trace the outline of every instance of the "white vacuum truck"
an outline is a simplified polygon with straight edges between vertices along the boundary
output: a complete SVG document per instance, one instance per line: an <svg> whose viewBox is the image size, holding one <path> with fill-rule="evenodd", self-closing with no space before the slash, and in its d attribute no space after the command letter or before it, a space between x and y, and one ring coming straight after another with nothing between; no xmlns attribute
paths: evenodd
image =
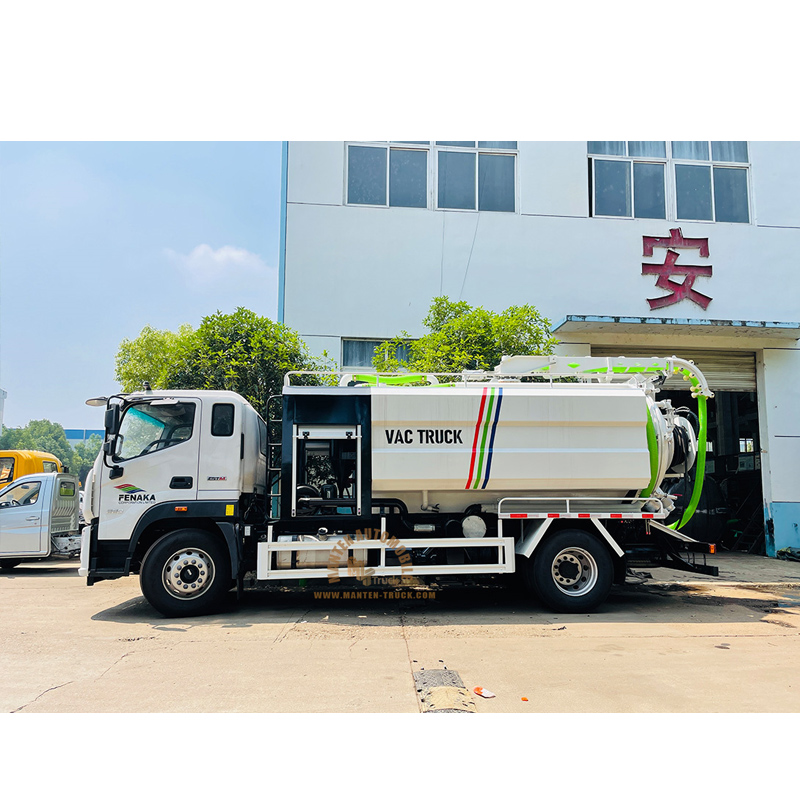
<svg viewBox="0 0 800 800"><path fill-rule="evenodd" d="M690 362L678 358L506 357L493 372L467 372L450 376L288 373L283 390L281 418L267 424L241 396L225 391L146 391L86 401L105 406L105 442L86 484L81 572L90 584L138 572L144 597L165 616L210 613L233 587L301 579L335 583L349 579L424 582L428 577L521 573L529 587L549 608L581 613L596 608L632 566L667 565L716 575L700 554L714 549L679 533L699 501L705 456L705 398L712 396L703 374ZM673 372L682 372L699 404L698 434L680 410L656 399L660 384ZM675 505L660 487L666 476L687 473L697 458L697 482L684 515L670 526L663 524Z"/></svg>

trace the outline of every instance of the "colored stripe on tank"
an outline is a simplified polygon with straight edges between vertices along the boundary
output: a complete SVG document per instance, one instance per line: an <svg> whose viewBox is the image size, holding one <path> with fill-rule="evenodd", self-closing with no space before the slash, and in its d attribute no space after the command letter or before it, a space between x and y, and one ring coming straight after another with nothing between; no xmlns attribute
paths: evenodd
<svg viewBox="0 0 800 800"><path fill-rule="evenodd" d="M474 483L472 487L474 489L478 488L483 470L484 459L485 455L486 442L490 427L495 397L495 390L493 387L489 393L489 401L487 411L483 425L483 429L481 438L480 453L478 459L478 465Z"/></svg>
<svg viewBox="0 0 800 800"><path fill-rule="evenodd" d="M488 483L490 477L493 448L497 426L499 419L503 393L503 389L499 388L498 392L496 409L492 426L485 477L480 489L485 489Z"/></svg>
<svg viewBox="0 0 800 800"><path fill-rule="evenodd" d="M485 387L483 390L477 423L476 424L473 442L469 476L465 489L469 489L473 479L477 448L481 425L485 407L488 388Z"/></svg>

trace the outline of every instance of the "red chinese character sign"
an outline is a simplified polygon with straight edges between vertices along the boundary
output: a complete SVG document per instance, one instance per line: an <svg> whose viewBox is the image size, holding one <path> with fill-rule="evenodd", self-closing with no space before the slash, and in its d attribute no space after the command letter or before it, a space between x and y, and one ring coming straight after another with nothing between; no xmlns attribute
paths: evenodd
<svg viewBox="0 0 800 800"><path fill-rule="evenodd" d="M661 237L643 236L643 257L653 256L655 247L667 249L664 264L642 263L642 275L657 275L656 286L669 292L669 294L647 300L651 310L666 307L687 299L706 309L712 298L694 289L695 280L699 277L712 277L712 265L678 264L679 254L678 249L698 250L701 258L709 258L708 238L684 238L680 228L670 229L670 237ZM672 276L683 276L683 282L671 280Z"/></svg>

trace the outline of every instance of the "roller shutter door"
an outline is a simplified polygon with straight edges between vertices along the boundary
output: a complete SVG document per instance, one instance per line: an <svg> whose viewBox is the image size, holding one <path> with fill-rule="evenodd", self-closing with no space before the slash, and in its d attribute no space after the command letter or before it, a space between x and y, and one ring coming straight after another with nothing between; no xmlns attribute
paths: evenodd
<svg viewBox="0 0 800 800"><path fill-rule="evenodd" d="M664 349L636 346L620 345L612 346L592 347L592 355L605 357L612 356L677 356L694 362L706 377L712 391L737 391L756 392L756 376L755 353L746 351L700 350L688 350L681 348ZM687 386L680 375L667 379L664 389L681 389Z"/></svg>

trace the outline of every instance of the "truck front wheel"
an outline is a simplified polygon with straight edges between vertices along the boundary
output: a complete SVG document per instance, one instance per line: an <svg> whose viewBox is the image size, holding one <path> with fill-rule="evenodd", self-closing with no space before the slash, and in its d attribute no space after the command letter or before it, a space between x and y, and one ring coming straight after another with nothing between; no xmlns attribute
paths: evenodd
<svg viewBox="0 0 800 800"><path fill-rule="evenodd" d="M534 554L532 562L528 564L528 585L549 608L560 612L575 613L591 611L606 599L610 591L614 574L612 558L607 548L597 537L580 530L564 530L555 533L541 544Z"/></svg>
<svg viewBox="0 0 800 800"><path fill-rule="evenodd" d="M218 607L231 586L229 559L223 543L219 538L204 530L183 529L168 534L154 543L147 552L142 563L140 573L140 584L143 595L154 608L169 618L211 613Z"/></svg>

